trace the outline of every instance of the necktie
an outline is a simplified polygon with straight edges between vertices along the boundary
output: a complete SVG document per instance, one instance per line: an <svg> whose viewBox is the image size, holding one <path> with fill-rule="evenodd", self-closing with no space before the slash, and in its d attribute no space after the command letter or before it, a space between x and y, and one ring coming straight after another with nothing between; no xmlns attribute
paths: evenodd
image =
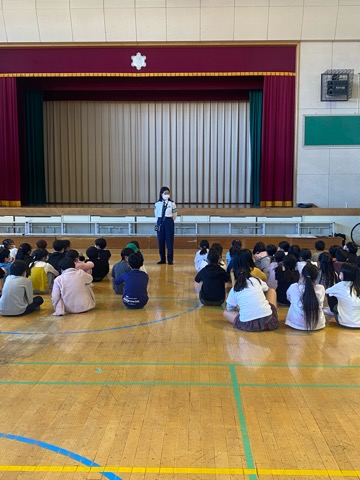
<svg viewBox="0 0 360 480"><path fill-rule="evenodd" d="M162 213L162 218L166 217L165 216L165 213L167 206L165 201L163 202Z"/></svg>

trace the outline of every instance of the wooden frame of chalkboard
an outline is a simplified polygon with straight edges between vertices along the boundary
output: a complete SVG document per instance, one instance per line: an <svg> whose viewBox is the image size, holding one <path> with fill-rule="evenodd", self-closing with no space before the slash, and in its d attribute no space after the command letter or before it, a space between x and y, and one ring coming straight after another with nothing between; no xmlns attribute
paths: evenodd
<svg viewBox="0 0 360 480"><path fill-rule="evenodd" d="M356 115L305 115L304 128L304 147L315 146L326 146L330 147L335 146L360 146L360 115L354 114Z"/></svg>

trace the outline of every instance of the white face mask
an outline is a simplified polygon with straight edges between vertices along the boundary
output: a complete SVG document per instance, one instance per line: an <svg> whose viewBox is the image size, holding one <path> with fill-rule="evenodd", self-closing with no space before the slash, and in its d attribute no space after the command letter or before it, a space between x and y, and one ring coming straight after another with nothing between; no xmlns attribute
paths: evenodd
<svg viewBox="0 0 360 480"><path fill-rule="evenodd" d="M165 201L169 199L170 195L168 194L162 194L163 201L164 199Z"/></svg>

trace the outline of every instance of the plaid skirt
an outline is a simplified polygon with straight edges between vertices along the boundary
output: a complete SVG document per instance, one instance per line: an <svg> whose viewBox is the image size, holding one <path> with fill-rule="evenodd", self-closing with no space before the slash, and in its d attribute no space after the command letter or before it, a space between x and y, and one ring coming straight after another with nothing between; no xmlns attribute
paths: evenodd
<svg viewBox="0 0 360 480"><path fill-rule="evenodd" d="M233 325L236 328L240 330L247 331L255 332L275 330L279 327L279 323L277 309L274 305L270 304L272 312L269 316L245 322L240 321L239 315L236 316Z"/></svg>

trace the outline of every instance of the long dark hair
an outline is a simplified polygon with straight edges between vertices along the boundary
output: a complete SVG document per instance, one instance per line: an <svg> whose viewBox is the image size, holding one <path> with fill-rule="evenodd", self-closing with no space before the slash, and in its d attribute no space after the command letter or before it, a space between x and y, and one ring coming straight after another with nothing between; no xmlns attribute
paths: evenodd
<svg viewBox="0 0 360 480"><path fill-rule="evenodd" d="M158 201L162 201L163 199L162 200L162 195L165 191L169 191L170 194L170 188L166 186L162 186L159 193L159 197ZM169 199L170 201L170 198Z"/></svg>
<svg viewBox="0 0 360 480"><path fill-rule="evenodd" d="M35 264L35 262L40 261L44 259L48 256L48 254L47 250L43 249L36 249L32 254L32 261L30 264L29 275L31 275L31 271L33 267Z"/></svg>
<svg viewBox="0 0 360 480"><path fill-rule="evenodd" d="M208 254L209 244L208 240L205 239L200 242L200 250L199 254L202 255L202 256Z"/></svg>
<svg viewBox="0 0 360 480"><path fill-rule="evenodd" d="M319 301L316 295L314 287L314 283L318 276L318 270L315 266L308 262L302 269L302 275L304 278L304 291L301 300L303 306L304 316L306 324L307 329L311 330L315 329L318 323L319 319Z"/></svg>
<svg viewBox="0 0 360 480"><path fill-rule="evenodd" d="M16 255L16 260L22 260L25 258L29 257L29 256L31 252L31 248L30 244L26 243L22 243L19 247L19 248Z"/></svg>
<svg viewBox="0 0 360 480"><path fill-rule="evenodd" d="M220 258L219 253L214 249L210 249L208 255L207 254L208 267L206 268L211 269L215 269L217 265L218 266Z"/></svg>
<svg viewBox="0 0 360 480"><path fill-rule="evenodd" d="M243 269L249 270L250 273L255 267L255 264L252 255L251 251L248 249L241 249L236 252L236 253L234 257L234 271Z"/></svg>
<svg viewBox="0 0 360 480"><path fill-rule="evenodd" d="M360 270L358 266L352 263L348 262L342 264L340 271L341 272L343 273L343 280L352 282L351 286L350 287L350 296L354 292L357 297L360 297Z"/></svg>
<svg viewBox="0 0 360 480"><path fill-rule="evenodd" d="M294 283L299 280L298 279L293 280L291 271L292 272L294 272L296 267L297 261L296 256L291 254L287 254L289 255L284 256L282 263L284 267L284 278L285 282L290 283ZM283 267L279 266L278 265L277 269L281 269Z"/></svg>
<svg viewBox="0 0 360 480"><path fill-rule="evenodd" d="M327 252L324 252L319 255L318 261L319 259L319 266L320 272L319 283L323 285L326 289L332 286L337 282L337 275L334 269L333 262L331 255Z"/></svg>

